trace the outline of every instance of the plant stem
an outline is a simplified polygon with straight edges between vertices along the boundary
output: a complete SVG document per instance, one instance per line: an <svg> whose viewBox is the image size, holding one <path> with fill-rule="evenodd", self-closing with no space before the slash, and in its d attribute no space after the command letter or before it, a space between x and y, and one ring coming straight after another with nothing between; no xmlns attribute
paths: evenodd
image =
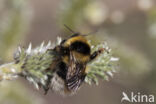
<svg viewBox="0 0 156 104"><path fill-rule="evenodd" d="M0 81L5 80L12 80L18 77L18 74L23 70L21 69L19 64L16 64L13 62L5 64L4 64L0 66Z"/></svg>

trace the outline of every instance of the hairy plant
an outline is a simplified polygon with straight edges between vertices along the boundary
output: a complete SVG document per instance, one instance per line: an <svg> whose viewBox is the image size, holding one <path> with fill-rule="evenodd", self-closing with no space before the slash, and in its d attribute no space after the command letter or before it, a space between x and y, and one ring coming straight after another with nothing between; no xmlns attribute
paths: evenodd
<svg viewBox="0 0 156 104"><path fill-rule="evenodd" d="M37 47L34 49L32 49L32 45L30 44L27 49L26 49L19 47L18 48L14 55L14 62L13 62L6 64L0 66L0 80L11 80L16 78L20 76L24 77L26 79L34 84L37 89L41 88L39 87L46 88L47 86L48 76L52 76L53 74L54 73L50 70L46 70L49 69L51 64L53 63L55 59L57 54L55 52L51 51L48 50L53 48L61 43L61 38L57 38L57 42L52 44L50 41L47 45L44 45L44 41L39 47ZM85 78L85 82L91 85L93 83L99 84L98 83L98 77L99 77L105 80L108 80L108 76L113 76L113 72L115 72L114 67L114 61L118 61L118 58L116 58L112 57L111 50L107 45L106 43L102 43L95 46L91 45L92 51L94 51L100 48L104 48L105 49L104 53L100 55L97 59L88 64L88 65L90 69L86 77Z"/></svg>

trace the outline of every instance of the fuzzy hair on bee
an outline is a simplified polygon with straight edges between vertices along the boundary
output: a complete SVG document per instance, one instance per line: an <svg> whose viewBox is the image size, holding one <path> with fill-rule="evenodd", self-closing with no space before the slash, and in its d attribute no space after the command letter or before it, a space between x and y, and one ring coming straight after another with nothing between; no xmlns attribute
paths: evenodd
<svg viewBox="0 0 156 104"><path fill-rule="evenodd" d="M52 64L50 68L54 72L53 76L48 79L50 80L48 84L49 87L45 88L46 93L52 85L52 90L60 93L64 95L65 94L72 94L76 92L80 87L84 81L86 76L88 72L87 64L92 61L105 50L102 48L92 53L91 52L91 47L88 41L85 36L78 33L76 33L67 39L62 40L59 45L58 45L53 49L48 50L57 53L56 60L52 63L56 63L54 64Z"/></svg>

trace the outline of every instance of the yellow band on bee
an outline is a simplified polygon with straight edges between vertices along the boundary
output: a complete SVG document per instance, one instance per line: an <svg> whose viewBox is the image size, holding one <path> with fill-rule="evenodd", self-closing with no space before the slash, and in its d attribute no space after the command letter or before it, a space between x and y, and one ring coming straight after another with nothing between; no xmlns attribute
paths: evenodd
<svg viewBox="0 0 156 104"><path fill-rule="evenodd" d="M64 44L65 47L68 47L69 46L76 41L80 41L89 45L89 44L86 38L83 37L85 36L80 36L82 35L74 37L73 37L67 40Z"/></svg>

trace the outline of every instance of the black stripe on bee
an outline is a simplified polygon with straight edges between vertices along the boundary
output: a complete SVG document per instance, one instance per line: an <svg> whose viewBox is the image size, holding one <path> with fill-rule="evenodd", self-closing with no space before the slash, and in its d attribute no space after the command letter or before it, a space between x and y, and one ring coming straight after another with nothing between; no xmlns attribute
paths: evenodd
<svg viewBox="0 0 156 104"><path fill-rule="evenodd" d="M90 54L91 50L89 45L85 43L80 41L77 41L73 43L70 45L70 50L72 50L83 54L88 55Z"/></svg>
<svg viewBox="0 0 156 104"><path fill-rule="evenodd" d="M60 62L58 65L58 69L59 69L57 72L57 73L62 79L66 80L66 76L68 68L66 64L64 62Z"/></svg>

